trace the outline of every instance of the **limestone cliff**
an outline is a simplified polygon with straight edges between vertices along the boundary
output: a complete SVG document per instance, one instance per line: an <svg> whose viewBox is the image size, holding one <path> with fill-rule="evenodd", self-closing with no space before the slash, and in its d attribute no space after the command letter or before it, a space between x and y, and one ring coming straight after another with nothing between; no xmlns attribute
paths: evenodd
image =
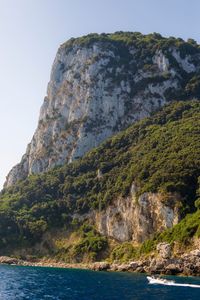
<svg viewBox="0 0 200 300"><path fill-rule="evenodd" d="M178 210L175 204L177 200L174 196L174 206L172 207L168 204L164 204L162 201L162 195L158 194L149 193L145 193L139 197L137 203L134 198L129 197L125 199L120 198L107 208L104 212L96 214L96 225L98 229L101 234L106 236L111 237L121 242L128 241L132 241L136 243L140 243L149 238L156 232L160 232L177 224L180 219L180 215Z"/></svg>
<svg viewBox="0 0 200 300"><path fill-rule="evenodd" d="M136 192L137 188L134 182L133 183L128 197L118 197L108 206L104 209L99 211L92 211L88 214L82 215L76 214L71 217L77 219L81 222L85 221L93 223L100 233L104 236L109 237L121 242L132 241L137 244L142 242L151 237L156 232L161 232L167 228L170 228L177 224L180 220L180 213L179 209L180 197L177 193L171 194L170 199L165 200L165 196L160 193L144 193L137 197Z"/></svg>
<svg viewBox="0 0 200 300"><path fill-rule="evenodd" d="M149 115L181 92L189 79L200 69L199 56L198 50L192 51L179 49L175 44L167 47L160 47L158 41L166 40L158 35L153 38L152 46L147 41L148 47L141 44L139 39L143 39L147 37L136 34L129 35L133 42L126 43L123 32L117 34L94 36L71 40L59 47L52 69L46 96L40 111L39 123L31 141L20 163L11 170L7 177L5 187L12 185L18 180L26 177L30 174L36 174L83 156L89 150L97 146L108 137L125 128L134 122Z"/></svg>

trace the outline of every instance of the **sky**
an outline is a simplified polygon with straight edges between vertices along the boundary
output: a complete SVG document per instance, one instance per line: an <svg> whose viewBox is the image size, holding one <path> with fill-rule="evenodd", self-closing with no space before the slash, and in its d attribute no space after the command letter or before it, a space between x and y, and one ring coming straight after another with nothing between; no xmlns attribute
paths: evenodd
<svg viewBox="0 0 200 300"><path fill-rule="evenodd" d="M200 0L83 0L0 0L0 190L2 186L6 176L12 166L19 162L26 149L27 144L29 143L36 128L39 115L39 110L45 96L52 64L59 46L69 38L96 32L100 33L104 32L109 33L117 31L138 31L144 33L158 32L165 36L173 36L185 39L192 38L200 43L200 20L199 16L200 6Z"/></svg>

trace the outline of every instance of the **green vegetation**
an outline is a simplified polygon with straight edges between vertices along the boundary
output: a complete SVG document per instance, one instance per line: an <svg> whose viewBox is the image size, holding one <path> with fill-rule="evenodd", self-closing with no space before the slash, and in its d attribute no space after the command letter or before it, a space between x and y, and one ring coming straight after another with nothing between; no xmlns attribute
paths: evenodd
<svg viewBox="0 0 200 300"><path fill-rule="evenodd" d="M200 153L200 102L196 101L178 102L173 103L151 117L136 123L117 135L109 139L99 147L91 151L82 158L70 164L55 169L43 174L33 175L0 193L0 246L2 254L7 247L21 247L30 246L39 241L44 233L55 228L66 228L72 225L72 214L77 213L83 214L92 209L101 210L119 196L125 197L129 195L132 182L136 183L139 195L145 192L161 192L165 196L163 201L170 203L171 194L177 194L177 206L181 200L183 216L186 212L191 212L195 210L195 201L198 208L199 199ZM87 249L92 253L104 247L104 240L92 231L89 235L85 235L77 249L81 253L80 248ZM97 176L100 172L101 176Z"/></svg>
<svg viewBox="0 0 200 300"><path fill-rule="evenodd" d="M98 257L99 253L106 249L107 245L107 241L105 237L103 237L90 225L85 224L83 225L82 225L79 231L82 239L79 243L74 246L73 253L75 257L79 257L79 260L82 261L84 255L89 255L89 259L96 260Z"/></svg>
<svg viewBox="0 0 200 300"><path fill-rule="evenodd" d="M194 95L200 95L200 75L196 75L192 77L187 84L185 88L186 94L189 95L193 94Z"/></svg>
<svg viewBox="0 0 200 300"><path fill-rule="evenodd" d="M136 257L137 255L138 249L135 247L133 247L132 243L126 242L115 247L111 253L110 257L111 261L115 261L126 262Z"/></svg>
<svg viewBox="0 0 200 300"><path fill-rule="evenodd" d="M94 261L100 259L104 254L108 246L108 243L106 237L102 237L96 230L94 227L86 223L84 224L78 228L73 228L75 229L71 231L75 233L75 234L77 238L74 243L63 247L58 246L55 253L55 257L60 260L63 260L69 262L73 262Z"/></svg>
<svg viewBox="0 0 200 300"><path fill-rule="evenodd" d="M172 228L168 229L163 232L159 234L155 234L155 236L151 239L144 242L139 249L138 252L141 255L147 254L156 249L156 245L161 242L167 242L173 245L174 241L183 247L189 246L188 245L192 242L192 238L196 237L199 238L200 236L200 210L197 211L191 214L187 214L183 220L182 220L176 225Z"/></svg>
<svg viewBox="0 0 200 300"><path fill-rule="evenodd" d="M173 245L175 241L178 245L182 247L186 247L192 243L194 237L199 238L200 236L200 210L199 208L196 212L188 214L176 225L172 228L170 228L158 234L155 234L153 238L146 241L137 250L138 254L141 255L147 254L156 249L156 245L161 242L167 242ZM194 205L198 207L199 203L199 198Z"/></svg>
<svg viewBox="0 0 200 300"><path fill-rule="evenodd" d="M143 35L137 32L124 32L121 31L110 34L98 34L94 33L75 39L73 38L69 40L61 46L68 52L75 47L92 47L97 43L104 50L112 51L115 53L114 57L110 57L110 61L106 68L111 70L113 83L118 84L125 79L130 82L131 90L131 95L139 94L147 84L159 84L168 79L175 79L170 72L160 72L153 60L156 52L161 51L166 57L168 59L171 66L177 73L176 78L179 82L178 89L170 88L166 91L165 96L167 101L185 99L199 98L200 76L199 67L193 72L188 73L183 70L182 66L178 63L173 54L174 50L178 51L182 59L190 55L189 60L194 66L199 66L200 47L194 40L190 39L187 42L182 39L172 37L166 38L157 33ZM135 74L138 70L151 73L152 75L144 78L135 84L131 74ZM119 66L123 67L120 73L116 71ZM109 79L111 75L108 71ZM103 68L101 72L105 72ZM106 78L106 73L104 75Z"/></svg>
<svg viewBox="0 0 200 300"><path fill-rule="evenodd" d="M140 58L146 58L147 51L154 52L158 49L166 50L170 47L176 47L180 52L182 57L185 57L186 54L195 54L200 52L199 46L194 40L190 39L186 42L180 38L176 38L172 37L166 38L161 35L157 33L147 34L149 35L144 35L138 32L126 32L120 31L110 34L103 33L101 34L97 34L95 33L80 37L81 38L72 38L62 45L62 47L69 48L76 45L88 47L100 41L104 46L106 42L115 45L123 44L127 46L134 46L139 49L144 56Z"/></svg>
<svg viewBox="0 0 200 300"><path fill-rule="evenodd" d="M110 261L126 262L135 259L140 258L138 257L149 255L153 251L155 251L158 243L165 242L172 244L173 247L174 242L183 249L190 245L195 237L198 238L200 237L200 210L193 213L188 214L176 225L172 228L166 230L161 233L156 233L151 239L147 240L138 246L133 246L132 243L123 243L115 247L112 251L110 255Z"/></svg>

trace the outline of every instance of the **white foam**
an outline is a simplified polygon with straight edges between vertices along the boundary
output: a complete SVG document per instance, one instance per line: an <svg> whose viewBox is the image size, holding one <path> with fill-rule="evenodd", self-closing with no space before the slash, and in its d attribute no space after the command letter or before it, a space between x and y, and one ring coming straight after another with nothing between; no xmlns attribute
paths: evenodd
<svg viewBox="0 0 200 300"><path fill-rule="evenodd" d="M149 284L158 284L170 286L176 286L185 287L196 288L200 288L200 285L192 284L176 283L174 281L163 279L155 278L147 276L148 281L149 279Z"/></svg>

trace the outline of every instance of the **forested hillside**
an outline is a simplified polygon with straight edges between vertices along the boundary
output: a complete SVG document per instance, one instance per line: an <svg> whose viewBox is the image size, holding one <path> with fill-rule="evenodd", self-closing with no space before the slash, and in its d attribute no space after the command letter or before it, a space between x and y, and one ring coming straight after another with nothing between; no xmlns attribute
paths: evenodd
<svg viewBox="0 0 200 300"><path fill-rule="evenodd" d="M129 196L132 183L137 184L137 197L146 192L159 193L163 194L163 200L170 205L171 195L176 195L177 202L183 218L185 214L194 212L199 205L200 161L200 101L182 101L173 103L150 117L138 122L120 133L104 142L100 147L94 149L78 160L45 173L31 176L2 191L0 197L0 240L1 254L7 250L33 246L37 242L42 241L44 234L54 230L78 230L82 239L75 250L80 253L85 249L96 253L106 247L106 237L101 237L88 218L88 222L80 229L80 223L77 224L76 215L83 215L93 210L103 211L107 207L117 198ZM190 237L199 232L199 211L185 219L173 229L156 237L157 240L164 240L171 241L177 239L184 240L185 236ZM148 244L148 248L152 248L152 241Z"/></svg>

